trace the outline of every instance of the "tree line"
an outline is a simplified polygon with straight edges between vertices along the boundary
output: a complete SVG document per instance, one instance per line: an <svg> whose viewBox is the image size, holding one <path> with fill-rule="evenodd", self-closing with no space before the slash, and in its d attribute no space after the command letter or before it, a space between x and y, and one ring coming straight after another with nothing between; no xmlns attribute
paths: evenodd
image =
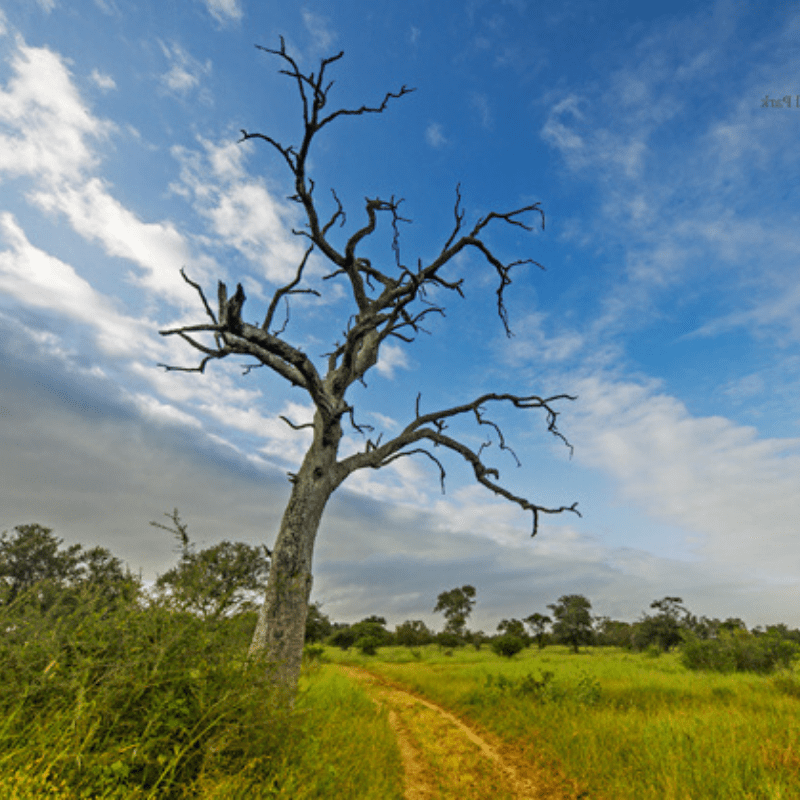
<svg viewBox="0 0 800 800"><path fill-rule="evenodd" d="M766 672L790 665L800 652L800 631L782 623L749 629L741 619L732 616L724 620L693 615L677 595L654 600L636 622L626 622L592 614L592 603L582 594L567 594L547 606L550 614L535 612L523 618L502 619L492 635L466 626L476 602L476 587L466 585L441 592L432 611L444 615L443 629L436 633L421 620L406 620L390 631L384 616L373 614L353 624L332 621L319 603L310 604L305 629L306 648L324 643L374 656L380 647L398 645L414 648L436 643L447 652L467 645L479 650L486 645L498 654L510 658L534 644L539 650L554 644L566 645L576 654L583 647L619 647L656 656L677 649L684 664L690 668ZM94 592L111 608L127 603L167 602L175 610L190 613L209 623L241 614L254 614L269 575L271 553L267 548L226 541L198 551L176 509L168 516L175 527L149 523L173 534L178 542L178 564L158 577L150 591L145 591L140 577L132 574L107 548L95 547L88 550L77 544L65 548L49 528L37 524L21 525L0 535L0 605L8 606L26 596L45 611L68 593Z"/></svg>

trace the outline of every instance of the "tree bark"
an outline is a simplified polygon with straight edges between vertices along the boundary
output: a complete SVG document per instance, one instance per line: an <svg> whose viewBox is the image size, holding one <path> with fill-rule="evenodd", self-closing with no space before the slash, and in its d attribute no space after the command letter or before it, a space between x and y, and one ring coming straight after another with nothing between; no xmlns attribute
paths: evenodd
<svg viewBox="0 0 800 800"><path fill-rule="evenodd" d="M315 437L296 476L290 476L293 486L273 551L265 598L249 651L249 657L264 657L275 671L276 682L288 695L291 702L296 693L302 660L308 604L312 587L312 563L314 543L325 506L330 496L343 479L336 458L342 431L338 421L325 423L318 411L314 421Z"/></svg>

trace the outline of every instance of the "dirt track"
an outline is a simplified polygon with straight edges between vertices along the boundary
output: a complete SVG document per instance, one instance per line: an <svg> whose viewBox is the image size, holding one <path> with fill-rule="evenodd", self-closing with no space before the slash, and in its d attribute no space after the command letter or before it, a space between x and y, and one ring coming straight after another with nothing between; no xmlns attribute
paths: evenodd
<svg viewBox="0 0 800 800"><path fill-rule="evenodd" d="M405 800L426 800L433 798L468 800L535 798L567 798L575 795L557 790L530 762L507 746L491 741L488 735L478 733L445 709L361 668L341 665L340 669L349 677L362 685L375 703L388 709L389 722L395 733L405 769Z"/></svg>

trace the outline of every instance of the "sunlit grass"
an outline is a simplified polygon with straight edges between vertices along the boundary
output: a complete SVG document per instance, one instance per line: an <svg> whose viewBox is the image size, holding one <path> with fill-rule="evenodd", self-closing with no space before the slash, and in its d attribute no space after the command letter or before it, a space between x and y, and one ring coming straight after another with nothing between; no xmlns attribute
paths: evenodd
<svg viewBox="0 0 800 800"><path fill-rule="evenodd" d="M427 646L414 655L406 648L383 648L374 658L329 650L330 658L359 664L403 684L456 711L575 779L594 797L664 800L671 798L800 798L800 680L796 673L771 676L688 672L672 654L654 658L613 649L588 649L575 656L559 646L524 651L511 660L501 659L487 650L461 648L446 656L437 646Z"/></svg>

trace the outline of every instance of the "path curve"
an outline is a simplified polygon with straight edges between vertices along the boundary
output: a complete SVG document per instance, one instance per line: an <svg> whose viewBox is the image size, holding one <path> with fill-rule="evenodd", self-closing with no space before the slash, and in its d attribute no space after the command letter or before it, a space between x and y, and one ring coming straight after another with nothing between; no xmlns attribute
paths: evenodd
<svg viewBox="0 0 800 800"><path fill-rule="evenodd" d="M339 665L339 669L352 679L360 683L374 702L388 710L388 721L395 734L405 770L405 800L428 800L434 798L457 798L461 800L482 800L490 796L494 800L542 799L570 796L554 791L552 783L548 786L534 766L521 757L515 758L511 747L489 742L487 733L480 735L451 712L395 683L359 667Z"/></svg>

